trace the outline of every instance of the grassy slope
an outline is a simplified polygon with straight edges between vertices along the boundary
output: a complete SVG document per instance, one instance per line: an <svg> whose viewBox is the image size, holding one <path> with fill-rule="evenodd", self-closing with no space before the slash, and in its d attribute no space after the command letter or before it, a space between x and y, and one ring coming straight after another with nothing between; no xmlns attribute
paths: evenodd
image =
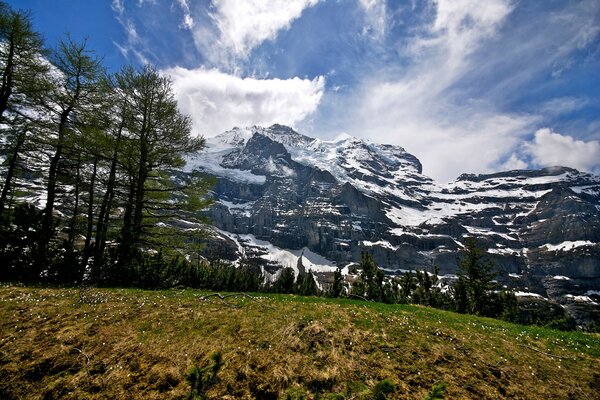
<svg viewBox="0 0 600 400"><path fill-rule="evenodd" d="M230 300L240 308L226 307L217 299L200 301L201 292L191 290L145 291L126 289L94 289L85 293L83 303L77 289L32 288L3 285L0 289L0 398L157 398L186 398L190 388L184 377L194 362L202 366L215 351L221 351L225 362L217 383L207 391L207 398L281 398L286 393L310 393L309 398L316 398L315 393L343 393L348 387L371 388L382 379L389 378L398 388L387 398L422 399L435 382L448 382L446 398L600 399L600 336L527 327L420 307L275 295L261 296L258 301L237 298Z"/></svg>

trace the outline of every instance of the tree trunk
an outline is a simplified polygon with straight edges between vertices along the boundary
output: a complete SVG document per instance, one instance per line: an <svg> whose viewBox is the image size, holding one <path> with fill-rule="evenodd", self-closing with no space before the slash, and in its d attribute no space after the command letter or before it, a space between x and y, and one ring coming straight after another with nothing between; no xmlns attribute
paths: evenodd
<svg viewBox="0 0 600 400"><path fill-rule="evenodd" d="M8 107L8 103L13 89L13 78L14 56L14 38L12 34L9 40L9 50L2 78L2 86L0 92L0 122L2 122L4 114Z"/></svg>
<svg viewBox="0 0 600 400"><path fill-rule="evenodd" d="M121 139L122 132L124 125L123 122L119 128L115 143L115 149L113 153L106 190L101 205L97 221L96 236L94 247L94 270L98 273L104 262L104 254L106 243L109 218L114 198L114 189L116 181L116 170L118 158L118 150Z"/></svg>
<svg viewBox="0 0 600 400"><path fill-rule="evenodd" d="M8 168L6 176L5 181L0 198L0 214L4 211L5 204L11 187L12 181L16 168L17 161L21 148L25 142L26 134L26 129L23 129L17 137L15 145L8 161Z"/></svg>
<svg viewBox="0 0 600 400"><path fill-rule="evenodd" d="M76 173L74 189L74 194L75 196L72 217L69 224L68 237L68 251L72 252L74 245L75 238L76 232L76 222L79 211L80 184L81 157L82 156L78 155L76 163Z"/></svg>
<svg viewBox="0 0 600 400"><path fill-rule="evenodd" d="M135 198L134 211L131 232L132 230L132 235L133 243L137 245L141 236L141 230L145 193L145 183L148 176L148 168L147 164L148 156L148 149L145 137L143 137L140 146L140 154L138 178L135 193Z"/></svg>
<svg viewBox="0 0 600 400"><path fill-rule="evenodd" d="M61 113L58 131L58 139L55 153L52 157L48 174L47 197L46 205L43 211L43 215L40 239L37 252L38 262L40 269L47 261L47 252L49 243L53 235L54 228L53 217L59 163L61 159L64 145L64 137L66 133L66 126L67 120L72 108L70 107Z"/></svg>
<svg viewBox="0 0 600 400"><path fill-rule="evenodd" d="M132 229L132 218L135 198L136 178L132 176L130 177L128 198L125 207L125 211L124 215L118 254L118 263L121 267L125 267L129 260L133 246Z"/></svg>
<svg viewBox="0 0 600 400"><path fill-rule="evenodd" d="M81 270L84 274L87 267L88 260L91 254L91 240L93 232L93 228L94 216L93 211L94 203L94 199L95 181L97 173L97 166L99 160L95 159L93 165L93 170L92 175L90 179L89 194L88 202L87 225L83 255L81 265Z"/></svg>

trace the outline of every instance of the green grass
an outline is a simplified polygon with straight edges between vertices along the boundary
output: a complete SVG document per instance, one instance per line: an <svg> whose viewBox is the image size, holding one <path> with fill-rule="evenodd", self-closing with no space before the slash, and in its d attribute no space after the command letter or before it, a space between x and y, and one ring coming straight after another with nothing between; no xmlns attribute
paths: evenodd
<svg viewBox="0 0 600 400"><path fill-rule="evenodd" d="M224 364L215 381L206 391L206 398L307 398L373 398L382 381L395 391L384 395L389 399L424 399L435 385L446 382L446 399L466 398L587 399L600 398L600 339L598 335L523 326L412 305L390 305L358 301L272 294L254 294L255 300L237 297L228 299L228 306L212 296L207 302L200 299L206 292L191 290L146 291L135 289L91 289L83 294L83 303L76 288L67 289L5 285L0 287L0 399L72 398L76 399L187 398L191 391L186 376L191 367L209 365L211 356L220 351Z"/></svg>

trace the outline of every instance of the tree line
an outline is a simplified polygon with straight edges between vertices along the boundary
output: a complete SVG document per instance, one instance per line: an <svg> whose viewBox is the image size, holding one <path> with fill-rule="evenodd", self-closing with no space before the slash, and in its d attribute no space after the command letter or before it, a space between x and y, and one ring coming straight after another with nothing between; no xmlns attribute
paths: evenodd
<svg viewBox="0 0 600 400"><path fill-rule="evenodd" d="M494 281L493 263L486 257L486 252L479 247L475 238L467 238L458 261L458 278L453 284L439 285L439 271L436 266L433 273L422 271L406 272L402 275L385 279L385 275L377 266L369 253L363 253L359 267L360 272L355 280L345 287L340 271L336 273L329 292L334 298L347 294L368 300L389 303L406 303L423 305L452 311L502 319L514 322L518 320L519 313L517 300L513 292L502 287Z"/></svg>
<svg viewBox="0 0 600 400"><path fill-rule="evenodd" d="M89 47L86 40L78 41L68 36L54 49L47 49L40 34L34 30L29 12L14 9L0 1L0 65L2 77L0 92L0 139L2 163L2 189L0 197L0 278L4 280L78 282L84 279L105 284L129 284L139 279L139 270L157 250L165 260L183 253L182 249L196 247L198 233L190 232L184 239L177 224L181 219L198 221L197 211L211 203L206 194L213 183L212 178L198 174L176 174L184 165L184 155L202 150L205 140L191 135L191 119L179 112L170 81L151 66L140 68L126 66L116 73L108 74L100 58Z"/></svg>

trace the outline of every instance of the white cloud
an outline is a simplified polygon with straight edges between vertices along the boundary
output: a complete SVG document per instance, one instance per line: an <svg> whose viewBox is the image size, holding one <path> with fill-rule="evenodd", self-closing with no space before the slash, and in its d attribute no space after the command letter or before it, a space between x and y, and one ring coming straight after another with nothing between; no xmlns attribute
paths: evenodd
<svg viewBox="0 0 600 400"><path fill-rule="evenodd" d="M148 65L149 61L145 54L147 51L143 42L137 31L136 27L133 21L125 16L125 10L123 0L113 0L111 6L116 15L116 18L124 30L126 35L126 39L125 43L120 43L113 41L113 43L117 48L124 58L128 59L130 54L134 56L140 63ZM140 7L144 4L142 0L138 4Z"/></svg>
<svg viewBox="0 0 600 400"><path fill-rule="evenodd" d="M216 34L205 27L198 27L193 34L196 44L213 63L220 65L228 65L239 59L247 59L253 49L265 41L275 39L279 31L289 28L291 24L295 19L299 18L304 10L317 4L319 0L213 0L212 5L215 11L209 14L218 30Z"/></svg>
<svg viewBox="0 0 600 400"><path fill-rule="evenodd" d="M554 98L545 102L540 106L539 111L544 114L551 116L557 116L574 111L578 110L586 106L590 102L585 98L580 98L568 96L562 97Z"/></svg>
<svg viewBox="0 0 600 400"><path fill-rule="evenodd" d="M111 4L112 9L119 15L122 15L124 12L124 7L123 0L113 0Z"/></svg>
<svg viewBox="0 0 600 400"><path fill-rule="evenodd" d="M515 153L511 154L510 158L503 163L501 167L504 170L518 170L525 169L529 166L528 165L525 161L521 160Z"/></svg>
<svg viewBox="0 0 600 400"><path fill-rule="evenodd" d="M401 145L421 159L425 173L440 181L448 181L465 172L487 173L503 169L526 168L525 158L516 156L524 141L546 118L585 106L585 99L560 98L542 105L534 112L507 111L503 106L512 95L522 92L522 87L543 72L549 74L554 65L560 65L576 51L589 44L596 31L590 27L595 22L583 5L565 6L559 13L569 21L553 21L558 13L543 14L535 23L535 30L529 29L530 24L507 25L516 3L511 0L430 0L432 16L426 25L413 29L414 37L397 43L398 52L408 58L401 69L385 66L369 73L349 98L333 100L340 103L340 118L331 126L376 141ZM587 3L588 9L599 10L592 3Z"/></svg>
<svg viewBox="0 0 600 400"><path fill-rule="evenodd" d="M212 69L198 68L193 70L177 67L162 71L171 77L179 106L181 111L191 116L194 124L194 133L208 136L212 136L230 129L235 126L262 125L267 126L277 122L293 126L315 111L322 98L326 79L321 76L311 80L298 78L286 79L267 79L241 78Z"/></svg>
<svg viewBox="0 0 600 400"><path fill-rule="evenodd" d="M461 172L491 172L516 147L522 137L526 135L533 119L525 115L513 115L497 112L488 103L471 99L465 103L459 104L450 88L469 71L471 61L469 57L485 40L493 36L511 10L510 4L505 0L473 1L438 0L435 19L425 32L410 42L407 48L413 57L413 64L400 73L383 71L375 76L363 81L362 87L355 96L352 106L357 108L356 117L343 129L359 136L366 136L375 141L399 144L419 157L423 164L425 173L439 180L446 181L456 178Z"/></svg>
<svg viewBox="0 0 600 400"><path fill-rule="evenodd" d="M365 33L374 33L376 37L380 37L385 34L387 22L387 9L385 0L359 0L359 5L362 7L366 14L368 22L368 26L366 28Z"/></svg>
<svg viewBox="0 0 600 400"><path fill-rule="evenodd" d="M596 140L585 142L586 141L577 140L570 136L554 132L548 128L544 128L536 131L533 141L525 144L525 152L531 156L534 163L542 167L555 166L566 166L595 173L600 173L600 141Z"/></svg>
<svg viewBox="0 0 600 400"><path fill-rule="evenodd" d="M419 73L419 78L428 73L433 75L432 80L437 83L436 87L443 89L451 84L468 70L469 56L476 50L482 46L484 40L493 37L512 9L508 0L490 0L482 2L477 0L437 0L433 2L437 6L435 20L426 33L412 42L409 49L419 62L427 65L419 65L414 68L417 72L422 71L422 67L426 67L425 73ZM442 67L442 71L434 69Z"/></svg>
<svg viewBox="0 0 600 400"><path fill-rule="evenodd" d="M176 0L179 5L183 13L183 19L181 25L183 28L191 30L194 27L195 23L191 13L188 0Z"/></svg>
<svg viewBox="0 0 600 400"><path fill-rule="evenodd" d="M183 18L183 20L181 24L182 27L188 29L192 29L194 26L194 21L191 15L189 14L185 14Z"/></svg>

